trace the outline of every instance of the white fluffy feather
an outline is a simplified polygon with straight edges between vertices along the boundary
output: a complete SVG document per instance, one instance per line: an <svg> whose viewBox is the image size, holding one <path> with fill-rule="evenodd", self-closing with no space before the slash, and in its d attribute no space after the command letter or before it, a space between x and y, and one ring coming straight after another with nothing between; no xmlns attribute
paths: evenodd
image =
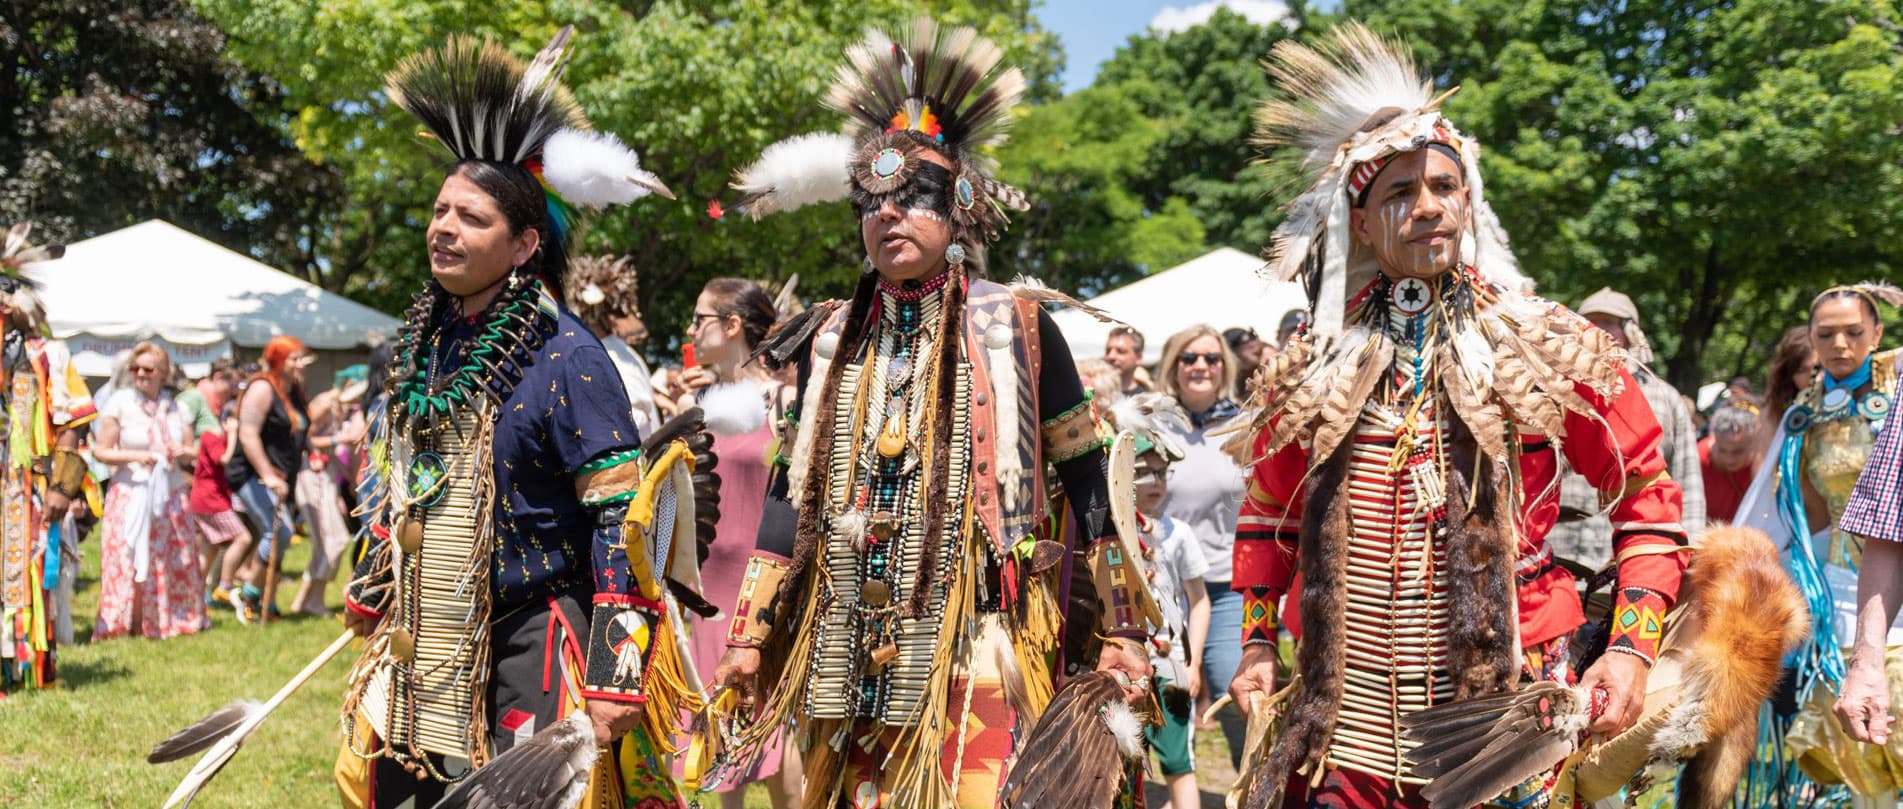
<svg viewBox="0 0 1903 809"><path fill-rule="evenodd" d="M834 530L845 538L850 546L857 552L863 552L865 548L865 539L867 532L867 518L863 512L855 508L849 508L834 519Z"/></svg>
<svg viewBox="0 0 1903 809"><path fill-rule="evenodd" d="M741 380L736 382L713 385L702 391L699 400L707 428L717 436L734 436L752 433L766 424L765 393L761 386L752 381Z"/></svg>
<svg viewBox="0 0 1903 809"><path fill-rule="evenodd" d="M564 129L550 137L543 149L544 179L566 202L579 207L594 208L630 203L651 193L649 189L628 179L633 176L658 185L658 179L640 167L637 154L611 133Z"/></svg>
<svg viewBox="0 0 1903 809"><path fill-rule="evenodd" d="M1120 701L1115 701L1105 704L1102 714L1103 720L1116 739L1119 751L1126 759L1140 759L1144 754L1143 724L1128 704Z"/></svg>
<svg viewBox="0 0 1903 809"><path fill-rule="evenodd" d="M849 168L854 151L852 142L847 136L837 133L811 133L792 137L770 145L756 162L736 174L732 187L746 195L742 203L755 220L769 213L792 210L811 204L843 200L849 195Z"/></svg>

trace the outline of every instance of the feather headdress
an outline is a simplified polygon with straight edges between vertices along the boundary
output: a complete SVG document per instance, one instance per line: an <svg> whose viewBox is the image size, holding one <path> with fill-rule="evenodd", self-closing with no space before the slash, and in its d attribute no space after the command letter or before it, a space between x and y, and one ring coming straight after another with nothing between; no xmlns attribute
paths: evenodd
<svg viewBox="0 0 1903 809"><path fill-rule="evenodd" d="M526 66L496 42L452 35L444 45L408 57L386 76L385 92L391 101L417 118L458 161L476 161L520 165L532 173L545 190L554 239L565 241L574 217L573 207L601 208L611 204L626 204L654 192L673 199L672 193L652 174L640 168L637 154L611 134L591 131L580 106L560 81L570 52L574 27L565 25Z"/></svg>
<svg viewBox="0 0 1903 809"><path fill-rule="evenodd" d="M919 145L941 153L953 163L953 220L960 228L990 242L1009 224L1005 210L1028 208L1022 193L992 177L996 164L982 150L1002 143L1026 84L1018 67L1002 67L1003 50L968 26L946 29L921 16L897 40L875 29L850 48L823 100L827 107L848 117L841 134L804 134L770 145L753 165L737 172L733 187L744 195L739 204L754 216L861 195L874 199L905 185L925 162L910 155Z"/></svg>
<svg viewBox="0 0 1903 809"><path fill-rule="evenodd" d="M1302 169L1314 178L1308 190L1290 204L1286 218L1273 234L1269 263L1271 275L1284 281L1316 276L1313 331L1324 340L1341 335L1351 276L1365 282L1377 271L1371 251L1351 239L1348 216L1356 197L1392 156L1439 143L1459 154L1471 197L1471 219L1461 247L1461 261L1478 268L1485 280L1518 293L1524 282L1498 220L1484 199L1477 143L1454 128L1440 112L1440 104L1452 91L1435 95L1433 85L1420 75L1405 44L1378 36L1357 22L1338 25L1314 47L1289 40L1277 43L1265 65L1280 94L1263 102L1257 109L1255 143L1269 149L1292 148L1300 151Z"/></svg>
<svg viewBox="0 0 1903 809"><path fill-rule="evenodd" d="M36 246L28 240L32 227L31 223L21 222L10 226L0 249L0 297L4 297L12 310L32 322L33 331L45 331L46 319L44 305L38 294L38 283L23 273L24 266L32 263L59 259L64 255L65 247L59 244Z"/></svg>
<svg viewBox="0 0 1903 809"><path fill-rule="evenodd" d="M606 326L609 319L626 317L641 318L638 297L638 273L627 256L581 256L571 260L565 292L567 306L591 328Z"/></svg>

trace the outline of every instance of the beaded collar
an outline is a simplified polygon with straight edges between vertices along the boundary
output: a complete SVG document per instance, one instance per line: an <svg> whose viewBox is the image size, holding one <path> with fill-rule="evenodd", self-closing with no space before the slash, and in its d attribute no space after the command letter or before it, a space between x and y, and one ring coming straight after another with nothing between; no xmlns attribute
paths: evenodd
<svg viewBox="0 0 1903 809"><path fill-rule="evenodd" d="M440 422L450 417L457 408L468 406L483 398L497 405L507 398L522 378L524 368L554 329L559 309L542 281L517 276L479 317L480 332L465 341L459 366L434 367L444 331L461 318L445 307L441 315L435 314L440 291L434 287L420 294L406 316L407 323L396 351L394 392L391 398L392 415L398 423Z"/></svg>

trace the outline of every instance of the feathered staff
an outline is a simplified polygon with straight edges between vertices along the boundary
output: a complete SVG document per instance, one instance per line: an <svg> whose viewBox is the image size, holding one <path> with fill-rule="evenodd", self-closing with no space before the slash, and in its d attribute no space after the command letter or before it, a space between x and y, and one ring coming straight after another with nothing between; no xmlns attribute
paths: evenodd
<svg viewBox="0 0 1903 809"><path fill-rule="evenodd" d="M148 763L159 764L181 759L200 751L206 751L164 804L165 809L188 805L199 790L214 777L235 755L244 742L283 701L300 688L350 643L355 634L345 631L263 704L242 700L231 704L160 742L147 756Z"/></svg>

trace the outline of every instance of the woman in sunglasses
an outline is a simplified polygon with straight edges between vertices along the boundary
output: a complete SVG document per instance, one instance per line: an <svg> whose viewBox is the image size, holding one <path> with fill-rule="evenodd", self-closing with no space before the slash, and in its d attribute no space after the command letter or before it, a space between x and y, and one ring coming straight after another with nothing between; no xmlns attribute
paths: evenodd
<svg viewBox="0 0 1903 809"><path fill-rule="evenodd" d="M1189 416L1190 431L1177 437L1185 449L1185 457L1173 465L1165 514L1191 528L1210 567L1204 579L1211 605L1210 632L1203 657L1202 696L1225 693L1240 661L1242 597L1230 590L1231 558L1244 484L1244 472L1222 448L1221 428L1229 425L1243 412L1229 394L1236 389L1238 361L1219 331L1208 325L1195 325L1170 337L1164 345L1159 373L1163 392L1175 399ZM1238 763L1243 742L1244 721L1231 707L1219 714L1233 761Z"/></svg>
<svg viewBox="0 0 1903 809"><path fill-rule="evenodd" d="M94 457L115 468L104 504L101 597L93 637L95 642L129 635L160 639L198 632L205 625L202 579L193 533L184 525L185 503L190 477L180 467L189 468L197 453L193 433L166 385L173 366L163 348L143 341L132 350L126 366L131 385L115 391L100 414L94 442Z"/></svg>

